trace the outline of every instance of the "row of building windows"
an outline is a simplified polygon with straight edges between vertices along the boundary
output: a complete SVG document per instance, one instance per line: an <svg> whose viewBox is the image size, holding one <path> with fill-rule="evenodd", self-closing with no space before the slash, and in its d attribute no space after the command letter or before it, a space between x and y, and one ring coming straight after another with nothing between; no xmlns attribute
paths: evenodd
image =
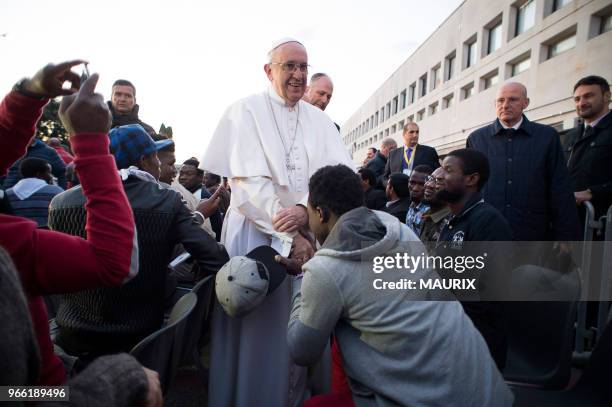
<svg viewBox="0 0 612 407"><path fill-rule="evenodd" d="M457 55L456 50L445 57L443 65L439 63L430 70L429 79L427 72L373 114L360 125L353 129L345 138L345 144L351 143L362 135L375 128L420 98L426 96L427 92L436 89L441 81L447 82L455 76ZM541 60L545 61L575 47L577 26L575 25L542 43L543 51ZM514 5L515 19L514 38L532 27L535 23L535 12L536 0L529 0ZM494 52L502 46L502 18L501 14L484 27L486 32L486 52L484 56ZM531 68L531 50L506 63L505 77L510 78ZM612 11L610 7L594 15L595 26L590 37L612 31ZM464 42L464 55L463 70L472 67L476 62L476 53L477 35L475 34ZM500 77L498 68L480 78L480 91L485 90L498 83ZM464 100L470 98L475 92L474 82L471 82L461 88L459 99ZM553 0L550 4L550 14L568 4L571 0ZM442 109L450 107L453 102L453 93L442 98ZM438 101L429 106L429 114L435 114L438 110ZM417 121L424 116L425 108L417 113Z"/></svg>

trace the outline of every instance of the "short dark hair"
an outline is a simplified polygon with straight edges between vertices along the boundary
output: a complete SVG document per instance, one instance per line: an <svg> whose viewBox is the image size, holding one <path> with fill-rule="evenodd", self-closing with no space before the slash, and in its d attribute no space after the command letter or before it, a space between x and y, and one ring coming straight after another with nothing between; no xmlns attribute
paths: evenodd
<svg viewBox="0 0 612 407"><path fill-rule="evenodd" d="M369 185L372 186L372 187L376 185L376 177L375 172L370 169L366 168L362 168L358 170L358 172L362 180L364 181L368 181Z"/></svg>
<svg viewBox="0 0 612 407"><path fill-rule="evenodd" d="M182 165L190 165L195 167L198 175L203 175L203 170L199 168L200 164L200 163L198 160L194 158L190 158L190 159L185 160Z"/></svg>
<svg viewBox="0 0 612 407"><path fill-rule="evenodd" d="M215 183L220 184L221 182L221 177L218 175L211 172L207 172L206 176L212 181L215 181Z"/></svg>
<svg viewBox="0 0 612 407"><path fill-rule="evenodd" d="M598 76L594 75L590 75L582 78L575 84L573 91L575 92L579 86L588 85L598 85L601 89L603 93L609 92L610 88L609 84L605 78Z"/></svg>
<svg viewBox="0 0 612 407"><path fill-rule="evenodd" d="M175 151L175 146L174 141L173 143L165 147L161 148L158 152L167 152L174 153ZM161 134L151 134L151 138L155 141L160 141L169 140L167 137Z"/></svg>
<svg viewBox="0 0 612 407"><path fill-rule="evenodd" d="M390 185L399 198L410 197L409 184L409 178L407 174L401 173L394 173L390 175L389 180Z"/></svg>
<svg viewBox="0 0 612 407"><path fill-rule="evenodd" d="M123 79L118 79L113 83L112 87L119 86L130 86L132 89L135 97L136 95L136 91L135 87L130 81Z"/></svg>
<svg viewBox="0 0 612 407"><path fill-rule="evenodd" d="M19 166L20 175L24 178L32 178L41 173L45 173L49 170L48 166L50 165L48 161L40 158L30 157L22 160Z"/></svg>
<svg viewBox="0 0 612 407"><path fill-rule="evenodd" d="M358 207L363 206L364 200L364 195L359 176L348 167L344 165L340 164L339 165L322 167L313 174L309 182L309 201L312 207L321 207L326 208L337 216L340 216L349 211Z"/></svg>
<svg viewBox="0 0 612 407"><path fill-rule="evenodd" d="M310 83L311 83L319 79L320 78L325 77L329 78L329 76L327 74L323 73L316 73L312 75L310 79Z"/></svg>
<svg viewBox="0 0 612 407"><path fill-rule="evenodd" d="M375 154L378 150L374 147L370 147L367 149L373 150L373 151Z"/></svg>
<svg viewBox="0 0 612 407"><path fill-rule="evenodd" d="M459 158L462 164L462 170L464 175L470 175L468 174L478 173L480 177L477 187L479 192L489 179L490 171L489 161L485 154L477 150L468 148L451 151L446 157L453 156Z"/></svg>
<svg viewBox="0 0 612 407"><path fill-rule="evenodd" d="M433 170L429 165L423 164L421 165L419 165L413 168L413 172L416 172L429 175L433 172Z"/></svg>

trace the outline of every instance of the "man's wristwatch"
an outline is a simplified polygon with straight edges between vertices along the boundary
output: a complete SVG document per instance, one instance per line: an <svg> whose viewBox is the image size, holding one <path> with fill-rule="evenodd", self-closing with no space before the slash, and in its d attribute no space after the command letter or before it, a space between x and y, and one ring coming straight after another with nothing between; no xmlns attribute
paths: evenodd
<svg viewBox="0 0 612 407"><path fill-rule="evenodd" d="M48 99L48 97L43 95L37 94L29 91L25 89L25 85L29 82L29 78L24 78L19 81L13 86L12 90L19 93L24 96L40 100Z"/></svg>

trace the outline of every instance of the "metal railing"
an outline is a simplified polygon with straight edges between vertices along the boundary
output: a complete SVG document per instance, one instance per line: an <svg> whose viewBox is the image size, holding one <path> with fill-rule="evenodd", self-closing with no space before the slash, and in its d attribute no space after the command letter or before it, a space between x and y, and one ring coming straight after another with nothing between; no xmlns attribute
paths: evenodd
<svg viewBox="0 0 612 407"><path fill-rule="evenodd" d="M607 323L607 317L610 306L610 301L607 300L610 298L612 266L612 250L608 242L612 241L612 204L608 209L605 217L599 218L605 231L604 239L605 241L603 250L602 259L600 294L600 300L598 312L597 333L597 340L600 337Z"/></svg>
<svg viewBox="0 0 612 407"><path fill-rule="evenodd" d="M587 359L590 354L585 348L585 340L589 339L594 343L601 335L607 323L607 316L610 305L609 301L612 266L612 251L608 242L612 241L612 204L605 215L596 220L593 205L586 200L583 204L585 209L584 238L582 244L581 273L581 301L578 302L575 338L574 359ZM587 327L587 300L591 286L591 268L595 233L605 230L601 267L599 293L599 303L595 334L594 335L591 327Z"/></svg>

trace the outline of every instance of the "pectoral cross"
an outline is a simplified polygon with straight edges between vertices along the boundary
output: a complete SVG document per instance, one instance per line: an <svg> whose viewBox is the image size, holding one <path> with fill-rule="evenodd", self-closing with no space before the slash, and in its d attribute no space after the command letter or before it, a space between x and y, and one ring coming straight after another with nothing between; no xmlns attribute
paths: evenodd
<svg viewBox="0 0 612 407"><path fill-rule="evenodd" d="M286 167L288 171L295 171L296 167L295 168L295 164L292 163L289 156L286 156Z"/></svg>

